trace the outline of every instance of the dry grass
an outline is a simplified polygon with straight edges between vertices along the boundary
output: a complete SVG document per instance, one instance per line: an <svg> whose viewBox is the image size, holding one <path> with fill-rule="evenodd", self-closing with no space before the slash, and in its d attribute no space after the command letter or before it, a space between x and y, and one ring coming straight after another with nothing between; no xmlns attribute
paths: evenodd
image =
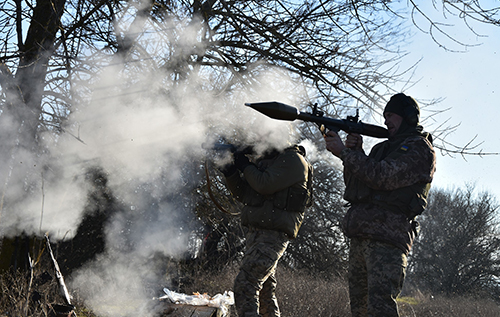
<svg viewBox="0 0 500 317"><path fill-rule="evenodd" d="M280 308L282 312L282 316L316 316L321 317L336 316L341 317L346 316L350 316L348 295L348 291L346 282L337 277L326 279L319 276L313 276L309 274L284 269L277 272L278 286L277 295Z"/></svg>
<svg viewBox="0 0 500 317"><path fill-rule="evenodd" d="M282 316L315 316L319 317L326 316L350 316L348 302L348 294L344 282L339 279L329 281L309 275L282 268L279 268L277 274L278 283L277 296ZM219 273L209 274L198 274L191 279L195 282L181 291L188 294L195 292L206 293L212 295L233 289L233 282L238 272L236 267L228 267ZM232 316L236 316L234 307L230 307Z"/></svg>
<svg viewBox="0 0 500 317"><path fill-rule="evenodd" d="M451 316L462 317L471 316L492 317L496 317L500 316L500 308L499 304L490 299L485 299L459 296L455 297L436 296L436 297L417 295L412 299L416 301L416 304L410 304L404 301L404 299L399 301L399 305L401 312L401 316L436 317L447 317Z"/></svg>
<svg viewBox="0 0 500 317"><path fill-rule="evenodd" d="M0 301L0 317L16 317L20 316L29 317L48 317L52 316L54 306L66 304L61 294L59 284L57 280L54 276L53 270L48 263L41 263L34 267L32 276L30 271L5 272L0 275L0 288L1 294ZM81 303L73 302L76 307L75 311L78 317L97 317Z"/></svg>
<svg viewBox="0 0 500 317"><path fill-rule="evenodd" d="M280 268L277 273L278 285L277 294L278 300L283 317L300 317L304 316L325 317L349 317L350 313L347 282L339 277L325 279L321 276ZM414 296L401 297L398 301L401 317L445 317L468 317L472 316L491 317L500 316L500 306L492 300L458 296L451 298L440 296L425 296L420 293ZM193 278L194 283L183 291L190 292L205 292L211 295L232 289L233 281L238 269L230 267L217 274L197 274ZM236 316L232 307L232 316Z"/></svg>
<svg viewBox="0 0 500 317"><path fill-rule="evenodd" d="M42 273L41 274L35 273L32 281L30 272L19 272L4 274L0 275L0 288L2 295L0 302L0 316L49 316L49 313L51 305L61 303L60 299L57 292L58 288L57 282L48 278L46 274Z"/></svg>
<svg viewBox="0 0 500 317"><path fill-rule="evenodd" d="M326 278L279 267L277 275L278 283L277 295L283 317L294 317L311 316L322 317L331 316L350 317L347 284L342 278ZM26 273L4 274L0 276L0 288L2 295L0 302L0 317L15 316L49 316L49 308L51 304L63 303L58 291L57 279L48 279L46 270L39 268L35 270L31 287L29 287L29 277ZM419 294L414 296L400 297L399 304L401 317L453 316L460 317L478 316L487 317L500 316L500 306L492 300L463 297L455 297L451 298L426 296ZM232 289L237 270L235 267L227 267L220 272L208 274L204 272L198 272L189 278L191 282L180 291L187 293L199 292L214 295ZM78 299L78 294L74 294L75 298L76 313L78 317L99 317L86 308L84 302ZM231 307L231 315L236 316L234 307Z"/></svg>

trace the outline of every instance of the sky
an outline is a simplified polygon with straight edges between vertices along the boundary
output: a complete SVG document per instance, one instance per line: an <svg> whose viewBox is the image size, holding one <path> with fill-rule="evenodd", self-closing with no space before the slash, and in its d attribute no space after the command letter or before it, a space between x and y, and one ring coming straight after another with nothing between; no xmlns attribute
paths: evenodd
<svg viewBox="0 0 500 317"><path fill-rule="evenodd" d="M487 155L487 153L500 153L500 140L498 127L500 126L500 84L497 77L500 72L500 53L500 28L475 24L476 31L488 37L477 37L473 33L458 26L452 34L462 41L476 46L465 48L447 42L450 48L466 52L449 52L438 46L428 34L416 33L410 45L404 49L409 52L404 61L410 64L421 59L414 76L418 83L404 92L422 101L437 98L445 98L437 105L438 109L450 109L428 121L424 127L430 132L448 119L447 126L459 125L455 132L447 136L446 141L458 146L463 146L473 140L471 144L478 146L471 152L483 152L483 156L454 154L450 156L437 151L437 169L433 183L433 188L451 189L464 188L469 184L474 185L477 193L486 191L500 199L500 155ZM423 108L422 119L430 116L430 111Z"/></svg>

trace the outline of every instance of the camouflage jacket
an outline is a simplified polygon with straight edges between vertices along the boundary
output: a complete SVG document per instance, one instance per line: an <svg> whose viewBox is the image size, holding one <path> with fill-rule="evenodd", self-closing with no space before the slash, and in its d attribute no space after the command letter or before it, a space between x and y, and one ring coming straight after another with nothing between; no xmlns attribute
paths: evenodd
<svg viewBox="0 0 500 317"><path fill-rule="evenodd" d="M401 139L401 142L392 145L387 141L377 144L367 157L363 151L344 151L342 157L346 187L345 199L349 201L351 205L343 220L343 230L348 237L368 238L390 243L408 253L418 232L418 224L414 218L425 209L427 203L426 198L435 171L436 159L435 152L430 141L430 135L424 133L411 135ZM390 145L391 151L385 153Z"/></svg>
<svg viewBox="0 0 500 317"><path fill-rule="evenodd" d="M244 204L241 213L241 219L242 225L285 232L289 238L295 238L303 221L306 206L310 204L311 194L308 184L311 180L312 174L312 168L305 158L305 150L301 147L295 146L287 149L271 159L260 160L255 164L248 165L243 172L243 176L239 173L235 173L226 178L227 186L237 200Z"/></svg>

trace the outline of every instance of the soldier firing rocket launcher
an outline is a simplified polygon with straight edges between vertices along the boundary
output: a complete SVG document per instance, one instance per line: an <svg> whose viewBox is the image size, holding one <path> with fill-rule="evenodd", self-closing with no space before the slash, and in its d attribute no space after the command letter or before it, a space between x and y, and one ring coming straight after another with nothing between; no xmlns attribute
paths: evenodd
<svg viewBox="0 0 500 317"><path fill-rule="evenodd" d="M389 138L389 131L383 127L364 123L360 121L358 113L354 116L349 116L345 119L336 119L325 117L323 112L317 110L317 105L314 105L312 113L302 112L292 106L277 102L262 102L258 103L245 103L245 105L250 107L273 119L292 121L297 119L316 123L324 136L327 132L326 129L337 132L342 130L348 133L356 133L378 138Z"/></svg>

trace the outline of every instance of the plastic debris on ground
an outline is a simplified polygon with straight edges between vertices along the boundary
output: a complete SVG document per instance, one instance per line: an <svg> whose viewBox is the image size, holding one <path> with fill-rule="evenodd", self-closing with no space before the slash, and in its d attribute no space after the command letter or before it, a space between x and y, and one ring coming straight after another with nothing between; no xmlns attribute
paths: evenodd
<svg viewBox="0 0 500 317"><path fill-rule="evenodd" d="M205 306L214 307L220 309L223 315L223 316L227 316L229 311L228 306L234 305L234 295L232 291L225 291L224 294L218 294L212 297L206 294L197 294L189 295L175 292L165 288L163 290L166 295L159 298L160 299L168 299L176 304L184 304L198 306Z"/></svg>

